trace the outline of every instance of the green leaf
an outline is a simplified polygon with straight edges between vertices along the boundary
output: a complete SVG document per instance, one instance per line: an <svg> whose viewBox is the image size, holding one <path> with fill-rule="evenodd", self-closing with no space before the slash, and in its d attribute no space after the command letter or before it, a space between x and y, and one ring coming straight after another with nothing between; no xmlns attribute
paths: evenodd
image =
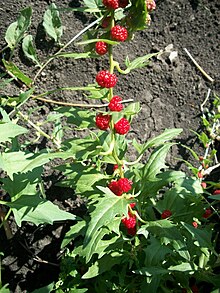
<svg viewBox="0 0 220 293"><path fill-rule="evenodd" d="M0 287L0 293L10 293L11 291L7 288L8 286L8 284L4 285L1 289Z"/></svg>
<svg viewBox="0 0 220 293"><path fill-rule="evenodd" d="M76 125L78 130L87 129L91 127L94 127L95 123L94 121L96 116L95 112L91 112L90 110L82 110L74 108L65 107L61 107L55 110L58 111L56 112L63 114L66 118L67 116L67 123L68 123Z"/></svg>
<svg viewBox="0 0 220 293"><path fill-rule="evenodd" d="M100 199L98 203L95 207L95 209L91 214L91 220L89 223L86 233L84 241L84 249L86 252L86 261L88 262L91 258L94 252L92 249L93 245L96 240L97 233L98 233L100 228L107 225L110 222L114 219L116 215L126 215L127 213L127 201L124 197L120 197L116 196L112 193L112 196L110 190L106 188L98 187L105 193L105 197Z"/></svg>
<svg viewBox="0 0 220 293"><path fill-rule="evenodd" d="M7 141L11 142L12 138L16 137L17 136L28 132L28 130L23 127L20 126L11 122L7 122L9 123L0 123L0 142L7 142Z"/></svg>
<svg viewBox="0 0 220 293"><path fill-rule="evenodd" d="M127 56L126 61L125 63L127 67L128 70L130 71L136 69L141 68L145 66L149 65L149 59L150 59L155 56L159 54L157 53L151 53L153 54L148 54L144 56L139 57L135 59L132 61L131 62Z"/></svg>
<svg viewBox="0 0 220 293"><path fill-rule="evenodd" d="M65 52L67 53L61 53L54 55L57 57L73 58L75 59L88 58L100 58L100 55L89 52L81 53L71 53Z"/></svg>
<svg viewBox="0 0 220 293"><path fill-rule="evenodd" d="M133 273L141 275L150 277L152 276L159 275L163 275L169 273L167 269L161 268L160 266L156 267L158 266L152 266L148 267L143 267L143 268L132 271Z"/></svg>
<svg viewBox="0 0 220 293"><path fill-rule="evenodd" d="M47 10L45 11L43 19L43 25L47 34L52 38L54 39L56 43L59 43L63 32L63 29L61 21L59 16L59 12L55 3L51 3Z"/></svg>
<svg viewBox="0 0 220 293"><path fill-rule="evenodd" d="M33 291L32 293L48 293L52 292L52 291L54 287L54 282L44 287L42 287Z"/></svg>
<svg viewBox="0 0 220 293"><path fill-rule="evenodd" d="M21 11L19 16L16 22L12 23L8 28L6 32L5 39L10 49L14 49L15 47L20 41L23 37L25 33L29 27L31 23L32 9L33 8L29 7L27 8L26 8Z"/></svg>
<svg viewBox="0 0 220 293"><path fill-rule="evenodd" d="M85 193L89 191L93 191L94 189L94 184L104 179L109 179L109 176L106 176L92 166L92 167L82 165L81 163L77 163L73 164L68 164L64 166L58 166L56 169L60 170L64 174L67 179L63 179L64 183L68 183L69 187L74 188L76 193L84 194Z"/></svg>
<svg viewBox="0 0 220 293"><path fill-rule="evenodd" d="M194 229L194 227L190 225L183 222L181 222L182 226L190 233L195 245L201 248L201 247L213 249L212 247L211 236L211 232L210 232L206 230Z"/></svg>
<svg viewBox="0 0 220 293"><path fill-rule="evenodd" d="M61 245L61 249L62 249L67 245L73 240L80 235L83 236L84 236L86 228L86 222L83 220L81 220L76 223L76 224L72 226L68 232L66 233Z"/></svg>
<svg viewBox="0 0 220 293"><path fill-rule="evenodd" d="M85 6L89 8L96 8L102 5L102 1L100 0L83 0Z"/></svg>
<svg viewBox="0 0 220 293"><path fill-rule="evenodd" d="M132 4L130 10L129 8L129 13L127 17L129 22L129 26L131 27L132 31L141 30L145 28L146 27L147 15L147 11L146 4L145 0L132 0L131 2Z"/></svg>
<svg viewBox="0 0 220 293"><path fill-rule="evenodd" d="M20 80L25 84L28 86L30 86L32 82L32 80L21 71L16 65L11 62L7 61L3 59L4 60L2 60L5 67L8 72L13 73L11 74Z"/></svg>
<svg viewBox="0 0 220 293"><path fill-rule="evenodd" d="M107 271L110 271L113 266L122 262L123 261L125 261L125 257L123 254L116 251L108 255L103 256L103 257L94 263L89 269L82 277L82 279L89 279L97 276Z"/></svg>
<svg viewBox="0 0 220 293"><path fill-rule="evenodd" d="M149 159L143 169L143 179L146 180L150 181L151 180L155 180L157 174L161 172L160 171L161 169L166 167L165 163L165 159L168 152L173 143L169 143L165 144L156 148L152 153Z"/></svg>
<svg viewBox="0 0 220 293"><path fill-rule="evenodd" d="M171 271L187 272L194 272L199 267L194 264L187 263L181 262L183 263L173 266L171 266L167 269Z"/></svg>
<svg viewBox="0 0 220 293"><path fill-rule="evenodd" d="M22 49L26 57L31 60L36 64L40 66L40 63L39 63L37 55L36 50L34 47L33 43L33 39L32 35L26 35L28 36L24 37L22 44Z"/></svg>
<svg viewBox="0 0 220 293"><path fill-rule="evenodd" d="M23 195L13 202L6 202L0 201L0 203L9 206L12 210L14 214L15 219L18 226L22 226L21 225L23 221L28 221L33 223L37 225L45 223L51 224L55 221L76 220L76 216L70 213L60 210L56 204L55 206L52 202L42 199L36 195Z"/></svg>
<svg viewBox="0 0 220 293"><path fill-rule="evenodd" d="M174 129L165 129L165 131L161 134L151 139L144 144L143 145L139 145L139 151L142 155L147 149L154 147L156 147L163 144L168 141L174 138L179 135L182 131L182 129L178 128Z"/></svg>

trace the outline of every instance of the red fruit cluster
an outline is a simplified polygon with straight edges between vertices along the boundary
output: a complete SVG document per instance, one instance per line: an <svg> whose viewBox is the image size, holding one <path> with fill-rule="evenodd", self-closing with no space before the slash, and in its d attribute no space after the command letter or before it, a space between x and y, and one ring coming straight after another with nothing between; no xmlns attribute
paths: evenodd
<svg viewBox="0 0 220 293"><path fill-rule="evenodd" d="M111 73L110 72L106 70L103 70L99 72L98 73L96 76L96 81L98 84L100 86L104 88L112 88L116 85L117 81L117 78L115 74Z"/></svg>
<svg viewBox="0 0 220 293"><path fill-rule="evenodd" d="M102 1L105 6L110 9L115 9L120 8L118 7L124 8L128 5L129 1L127 0L104 0Z"/></svg>
<svg viewBox="0 0 220 293"><path fill-rule="evenodd" d="M128 212L128 217L126 217L122 218L122 222L127 229L131 229L135 227L136 225L136 215L135 215L130 212Z"/></svg>
<svg viewBox="0 0 220 293"><path fill-rule="evenodd" d="M130 125L129 121L125 118L121 118L118 122L114 124L115 132L121 135L122 135L126 134L129 130L130 129Z"/></svg>
<svg viewBox="0 0 220 293"><path fill-rule="evenodd" d="M110 115L104 115L100 113L100 115L99 113L96 117L96 125L99 129L103 130L107 130L109 127L109 125L111 117Z"/></svg>
<svg viewBox="0 0 220 293"><path fill-rule="evenodd" d="M203 218L207 218L211 216L212 214L212 210L209 208L208 207L205 211L205 212L202 216Z"/></svg>
<svg viewBox="0 0 220 293"><path fill-rule="evenodd" d="M156 9L156 4L154 0L146 0L146 5L148 12L152 12L151 11Z"/></svg>
<svg viewBox="0 0 220 293"><path fill-rule="evenodd" d="M165 219L171 216L172 214L173 213L169 210L164 210L161 215L161 218L164 219Z"/></svg>
<svg viewBox="0 0 220 293"><path fill-rule="evenodd" d="M111 111L115 111L119 112L123 109L123 105L121 104L122 98L118 96L114 96L111 100L108 106L110 110Z"/></svg>
<svg viewBox="0 0 220 293"><path fill-rule="evenodd" d="M102 55L106 54L108 51L108 46L105 42L101 41L100 41L96 43L95 48L97 54Z"/></svg>
<svg viewBox="0 0 220 293"><path fill-rule="evenodd" d="M122 194L130 191L132 187L132 181L126 178L121 178L117 181L111 181L108 186L111 191L118 196L121 196Z"/></svg>
<svg viewBox="0 0 220 293"><path fill-rule="evenodd" d="M110 32L111 36L112 39L117 41L122 42L126 40L128 36L128 32L126 28L119 25L117 25L113 27L112 28Z"/></svg>

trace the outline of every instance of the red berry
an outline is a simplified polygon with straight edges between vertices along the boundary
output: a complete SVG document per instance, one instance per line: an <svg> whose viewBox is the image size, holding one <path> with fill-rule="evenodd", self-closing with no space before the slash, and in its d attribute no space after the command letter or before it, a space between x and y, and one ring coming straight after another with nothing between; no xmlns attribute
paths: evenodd
<svg viewBox="0 0 220 293"><path fill-rule="evenodd" d="M134 203L131 203L129 204L132 209L136 206L136 205L135 201Z"/></svg>
<svg viewBox="0 0 220 293"><path fill-rule="evenodd" d="M99 113L96 117L96 125L99 129L104 130L108 129L109 128L109 124L111 117L110 115L104 115L100 113L100 115Z"/></svg>
<svg viewBox="0 0 220 293"><path fill-rule="evenodd" d="M199 179L200 178L203 178L203 175L201 171L199 171L197 175Z"/></svg>
<svg viewBox="0 0 220 293"><path fill-rule="evenodd" d="M122 42L126 40L128 36L128 32L127 29L119 25L115 25L117 26L112 27L111 31L110 31L112 39L118 41Z"/></svg>
<svg viewBox="0 0 220 293"><path fill-rule="evenodd" d="M203 156L199 156L199 160L202 161L204 160L204 157Z"/></svg>
<svg viewBox="0 0 220 293"><path fill-rule="evenodd" d="M100 86L104 88L111 88L115 86L117 82L117 78L115 74L111 74L110 72L106 70L103 70L99 72L98 73L96 76L96 81L98 84Z"/></svg>
<svg viewBox="0 0 220 293"><path fill-rule="evenodd" d="M117 133L121 135L122 135L126 134L129 130L130 129L130 125L129 121L125 118L121 118L117 123L116 122L114 126L116 133Z"/></svg>
<svg viewBox="0 0 220 293"><path fill-rule="evenodd" d="M149 12L156 9L156 4L154 0L146 0L146 5L147 9Z"/></svg>
<svg viewBox="0 0 220 293"><path fill-rule="evenodd" d="M136 226L132 228L127 228L127 233L132 236L135 236L136 232L137 232L136 227Z"/></svg>
<svg viewBox="0 0 220 293"><path fill-rule="evenodd" d="M130 212L128 212L128 217L123 218L122 221L122 222L127 229L131 229L135 227L136 225L136 215L134 215Z"/></svg>
<svg viewBox="0 0 220 293"><path fill-rule="evenodd" d="M118 165L116 163L113 167L113 171L117 170L118 169ZM124 169L124 166L122 166L122 169Z"/></svg>
<svg viewBox="0 0 220 293"><path fill-rule="evenodd" d="M197 286L196 285L192 285L194 286L191 286L191 289L193 293L199 293L199 290Z"/></svg>
<svg viewBox="0 0 220 293"><path fill-rule="evenodd" d="M213 194L214 195L219 195L220 193L220 189L218 189L214 191Z"/></svg>
<svg viewBox="0 0 220 293"><path fill-rule="evenodd" d="M193 228L198 228L198 223L194 221L193 223L192 221L192 225L195 227Z"/></svg>
<svg viewBox="0 0 220 293"><path fill-rule="evenodd" d="M96 49L97 54L102 55L106 54L108 50L108 46L105 42L101 41L97 42L95 46L95 51Z"/></svg>
<svg viewBox="0 0 220 293"><path fill-rule="evenodd" d="M115 9L119 8L119 0L104 0L102 1L104 5L105 6L110 9Z"/></svg>
<svg viewBox="0 0 220 293"><path fill-rule="evenodd" d="M115 111L119 112L123 109L123 105L121 104L122 98L118 96L114 96L111 100L108 106L111 111Z"/></svg>
<svg viewBox="0 0 220 293"><path fill-rule="evenodd" d="M121 178L117 181L111 181L109 185L108 186L111 191L118 196L120 196L124 193L130 191L131 187L132 188L131 184L132 186L132 181L126 178Z"/></svg>
<svg viewBox="0 0 220 293"><path fill-rule="evenodd" d="M127 0L119 0L119 7L124 8L129 4L129 1Z"/></svg>
<svg viewBox="0 0 220 293"><path fill-rule="evenodd" d="M161 215L161 218L164 219L165 219L171 216L172 214L173 213L169 210L164 210Z"/></svg>
<svg viewBox="0 0 220 293"><path fill-rule="evenodd" d="M209 208L208 207L205 211L205 212L202 216L203 218L207 218L211 216L212 214L212 210Z"/></svg>
<svg viewBox="0 0 220 293"><path fill-rule="evenodd" d="M206 189L207 185L206 182L202 182L201 185L203 189Z"/></svg>

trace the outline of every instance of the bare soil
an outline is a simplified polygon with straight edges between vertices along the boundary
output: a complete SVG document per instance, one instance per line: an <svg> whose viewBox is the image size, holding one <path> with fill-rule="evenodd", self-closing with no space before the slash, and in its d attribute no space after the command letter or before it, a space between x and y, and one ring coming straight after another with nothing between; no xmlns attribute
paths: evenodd
<svg viewBox="0 0 220 293"><path fill-rule="evenodd" d="M200 107L207 94L209 88L212 89L211 99L214 93L220 96L220 77L219 73L220 63L219 55L220 51L220 0L157 0L157 10L152 15L152 21L148 30L138 32L131 42L122 44L115 49L115 55L122 64L127 54L131 60L136 57L163 50L168 51L160 57L154 59L148 67L132 72L128 75L120 77L116 88L117 94L126 99L133 99L140 102L142 107L141 113L135 118L130 136L142 142L153 136L160 133L166 128L183 128L183 132L178 141L189 146L200 147L196 143L196 137L190 130L199 131L201 124L201 112ZM10 218L14 236L10 243L5 238L3 230L0 231L0 248L4 250L3 265L3 283L9 283L10 292L31 292L36 289L57 280L59 272L60 245L63 236L69 225L58 224L36 227L28 223L18 228ZM36 84L37 91L41 92L59 87L86 85L94 82L97 71L105 68L108 61L104 58L97 61L91 60L65 60L60 58L51 62L41 75ZM27 1L1 0L0 13L1 24L0 29L0 49L6 45L4 37L7 28L17 17L21 9L29 6L33 7L33 14L31 32L35 39L37 51L41 59L45 60L48 55L54 53L57 49L51 41L46 37L42 27L42 16L49 2L41 0ZM75 199L70 191L54 187L54 183L59 180L59 174L46 167L45 172L45 179L47 183L47 197L67 210L76 213L82 212L79 199ZM64 29L63 44L69 40L93 20L91 16L70 11L63 11L61 16ZM32 117L33 121L43 121L47 114L54 109L54 105L31 100L23 107L23 111L40 106L43 106L34 112ZM25 58L20 47L15 53L14 61L29 77L34 77L37 69ZM83 101L83 95L66 91L50 97L57 100L67 102ZM207 73L214 79L213 83L207 80L191 61L184 50L186 48ZM80 1L56 0L56 6L64 8L80 6ZM1 94L6 95L17 95L21 89L14 83ZM181 155L187 160L187 154L181 147L174 155ZM67 50L73 52L80 49L74 44ZM177 52L177 57L172 60L171 52ZM44 148L46 143L41 141L38 148ZM172 155L169 159L171 165L175 165Z"/></svg>

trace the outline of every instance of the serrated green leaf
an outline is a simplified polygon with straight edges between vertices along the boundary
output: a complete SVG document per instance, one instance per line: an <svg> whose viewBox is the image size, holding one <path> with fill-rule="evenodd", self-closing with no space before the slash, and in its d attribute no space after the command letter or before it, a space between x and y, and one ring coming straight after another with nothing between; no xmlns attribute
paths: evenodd
<svg viewBox="0 0 220 293"><path fill-rule="evenodd" d="M156 148L152 153L149 159L143 169L143 176L144 180L155 180L157 174L161 172L160 171L161 169L166 167L165 163L165 159L168 152L173 143L169 143L165 144Z"/></svg>
<svg viewBox="0 0 220 293"><path fill-rule="evenodd" d="M66 118L67 116L67 123L73 124L76 125L78 130L86 129L92 127L94 127L95 123L95 118L96 114L95 113L88 110L80 110L76 108L62 107L56 109L57 112L64 115Z"/></svg>
<svg viewBox="0 0 220 293"><path fill-rule="evenodd" d="M154 147L156 147L163 144L168 141L174 138L179 135L182 131L182 129L180 128L172 129L165 129L165 131L161 134L151 139L144 144L143 145L139 145L140 153L142 154L148 149Z"/></svg>
<svg viewBox="0 0 220 293"><path fill-rule="evenodd" d="M82 277L82 279L89 279L99 275L105 272L110 270L113 266L122 262L123 261L125 261L125 257L122 253L116 252L112 252L111 254L107 255L104 256L93 264L89 269Z"/></svg>
<svg viewBox="0 0 220 293"><path fill-rule="evenodd" d="M14 49L14 48L20 41L24 36L25 33L29 27L31 23L32 9L33 8L29 7L27 8L26 8L21 11L19 16L16 22L12 23L8 28L6 32L5 39L10 49Z"/></svg>
<svg viewBox="0 0 220 293"><path fill-rule="evenodd" d="M132 115L138 114L139 113L141 109L140 104L139 102L135 102L137 103L133 103L129 104L123 111L120 112L123 113L125 115L131 116Z"/></svg>
<svg viewBox="0 0 220 293"><path fill-rule="evenodd" d="M43 19L43 25L47 34L52 38L56 41L55 42L59 43L63 32L63 29L60 17L59 16L59 12L55 3L51 3L47 10L45 11Z"/></svg>
<svg viewBox="0 0 220 293"><path fill-rule="evenodd" d="M76 223L76 224L72 226L68 232L66 233L61 245L61 249L62 249L67 245L73 240L80 235L83 236L84 236L86 229L86 222L83 220L81 220Z"/></svg>
<svg viewBox="0 0 220 293"><path fill-rule="evenodd" d="M63 172L67 179L64 180L64 182L68 182L68 184L70 187L75 189L76 193L83 194L86 192L94 190L94 184L104 179L109 179L109 176L106 176L93 167L85 166L80 163L77 163L73 164L68 164L64 166L59 166L55 169L57 169Z"/></svg>
<svg viewBox="0 0 220 293"><path fill-rule="evenodd" d="M25 128L11 122L7 122L9 123L0 123L0 142L7 142L7 141L11 142L12 138L16 137L17 136L28 132L29 131Z"/></svg>
<svg viewBox="0 0 220 293"><path fill-rule="evenodd" d="M26 57L31 60L36 64L40 66L40 63L39 63L37 55L36 50L34 47L33 43L33 39L32 35L26 35L28 36L24 37L22 44L22 49Z"/></svg>
<svg viewBox="0 0 220 293"><path fill-rule="evenodd" d="M199 268L194 264L188 263L181 262L183 263L173 266L171 266L167 269L170 271L188 272L193 272Z"/></svg>
<svg viewBox="0 0 220 293"><path fill-rule="evenodd" d="M110 195L109 192L111 191L107 188L99 188L105 192L105 197L100 199L98 203L97 205L96 203L95 209L91 214L91 220L89 223L86 233L84 241L84 249L86 253L86 261L88 262L91 258L93 254L94 253L92 249L93 245L96 240L97 233L98 233L100 228L106 225L114 219L116 215L126 215L127 213L127 201L124 197L120 197L113 195L115 194Z"/></svg>
<svg viewBox="0 0 220 293"><path fill-rule="evenodd" d="M20 227L23 221L31 222L37 225L45 223L51 224L55 221L71 220L75 220L76 216L70 213L60 210L56 204L55 206L52 202L45 200L41 199L38 195L23 195L13 202L6 202L0 201L0 203L8 206L12 209L16 222Z"/></svg>
<svg viewBox="0 0 220 293"><path fill-rule="evenodd" d="M14 76L28 86L30 86L32 82L32 80L21 71L16 65L11 62L7 61L3 59L3 61L2 59L4 65L8 72L12 73L13 75Z"/></svg>

